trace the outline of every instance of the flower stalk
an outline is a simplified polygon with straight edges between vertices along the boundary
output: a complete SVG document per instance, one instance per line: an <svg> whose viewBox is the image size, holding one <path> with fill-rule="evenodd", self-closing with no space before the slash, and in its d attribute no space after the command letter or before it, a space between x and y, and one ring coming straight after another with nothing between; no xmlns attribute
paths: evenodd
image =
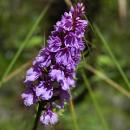
<svg viewBox="0 0 130 130"><path fill-rule="evenodd" d="M38 126L39 119L42 111L42 103L39 102L38 104L38 108L36 114L35 121L34 119L34 124L32 130L37 130Z"/></svg>

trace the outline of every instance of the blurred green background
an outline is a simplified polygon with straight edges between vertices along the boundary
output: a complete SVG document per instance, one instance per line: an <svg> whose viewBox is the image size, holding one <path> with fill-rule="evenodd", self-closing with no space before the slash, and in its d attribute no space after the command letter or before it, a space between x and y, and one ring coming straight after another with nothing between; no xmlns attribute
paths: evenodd
<svg viewBox="0 0 130 130"><path fill-rule="evenodd" d="M130 130L130 98L129 94L130 88L130 84L124 81L119 70L122 68L124 75L130 79L130 21L130 0L82 0L86 7L86 14L89 20L100 29L103 40L95 29L92 31L91 27L89 26L86 32L86 46L84 58L88 62L84 66L83 59L77 70L77 81L76 88L72 91L74 107L77 120L76 124L79 130ZM68 6L68 0L18 0L0 0L0 79L2 79L9 65L12 61L16 53L19 49L32 29L42 11L49 5L39 24L35 28L31 37L27 41L17 60L8 74L4 77L4 81L0 90L0 130L31 130L33 124L35 109L34 107L29 108L25 108L22 102L20 95L24 89L23 81L27 68L29 68L31 60L36 56L39 50L47 40L51 30L53 30L53 25L60 19L62 14L69 9ZM64 111L60 117L59 122L56 126L47 128L39 124L39 130L43 129L48 130L76 130L75 125L73 122L73 114L70 109L70 105L67 105ZM98 71L104 74L102 77L94 72ZM116 65L113 59L113 55L116 59ZM84 82L87 78L88 82ZM84 73L84 79L83 76L83 71ZM105 75L107 78L104 79ZM113 87L116 86L116 89ZM104 45L103 39L105 43Z"/></svg>

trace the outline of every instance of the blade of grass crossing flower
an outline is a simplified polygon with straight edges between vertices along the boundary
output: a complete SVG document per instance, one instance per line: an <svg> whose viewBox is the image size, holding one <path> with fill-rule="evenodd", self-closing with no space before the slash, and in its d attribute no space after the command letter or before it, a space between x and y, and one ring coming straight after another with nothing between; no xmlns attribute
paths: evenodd
<svg viewBox="0 0 130 130"><path fill-rule="evenodd" d="M89 92L91 97L96 110L97 114L99 117L102 124L104 130L109 130L108 126L103 116L100 108L95 96L94 95L93 91L92 90L89 82L86 75L85 74L83 70L82 72L82 76L85 84Z"/></svg>
<svg viewBox="0 0 130 130"><path fill-rule="evenodd" d="M95 31L97 35L100 39L101 41L104 45L106 49L111 57L117 68L120 73L126 84L128 89L130 89L130 84L129 80L125 74L125 73L121 67L118 61L115 57L111 49L105 39L101 33L99 29L96 25L93 25Z"/></svg>
<svg viewBox="0 0 130 130"><path fill-rule="evenodd" d="M21 48L19 48L11 62L3 75L3 76L0 82L0 86L1 88L4 81L4 79L9 73L13 67L20 55L26 45L34 32L38 26L38 25L44 16L48 9L50 4L49 3L41 13L34 24L32 28L23 42L23 44L22 42L20 47Z"/></svg>
<svg viewBox="0 0 130 130"><path fill-rule="evenodd" d="M98 70L94 68L89 64L86 63L85 65L83 60L80 64L81 67L85 67L86 69L90 71L96 75L101 79L117 90L125 96L129 98L130 100L130 93L126 90L125 90L123 86L120 85L111 79L104 73L99 70ZM6 77L5 78L4 82L6 83L7 82L16 76L27 68L31 65L32 60L29 61L21 66Z"/></svg>
<svg viewBox="0 0 130 130"><path fill-rule="evenodd" d="M6 83L7 82L15 76L19 74L21 72L26 69L31 65L32 61L31 59L30 61L29 61L22 65L18 68L5 77L3 83ZM44 34L43 38L44 36L43 43L43 47L45 47L46 37L45 36L45 32Z"/></svg>

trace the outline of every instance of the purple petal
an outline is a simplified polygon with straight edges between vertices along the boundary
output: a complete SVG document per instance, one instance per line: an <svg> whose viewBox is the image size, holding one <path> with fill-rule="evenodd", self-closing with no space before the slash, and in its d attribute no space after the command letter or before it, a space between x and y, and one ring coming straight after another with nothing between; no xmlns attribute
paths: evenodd
<svg viewBox="0 0 130 130"><path fill-rule="evenodd" d="M26 76L25 82L30 81L34 81L39 78L39 77L41 74L41 73L37 71L33 68L31 68L27 71Z"/></svg>
<svg viewBox="0 0 130 130"><path fill-rule="evenodd" d="M60 70L54 69L53 68L49 74L53 80L57 80L58 82L64 79L65 75L64 77L64 72Z"/></svg>
<svg viewBox="0 0 130 130"><path fill-rule="evenodd" d="M53 125L57 123L58 122L58 118L57 114L51 111L52 110L48 110L42 114L40 118L40 122L45 125Z"/></svg>

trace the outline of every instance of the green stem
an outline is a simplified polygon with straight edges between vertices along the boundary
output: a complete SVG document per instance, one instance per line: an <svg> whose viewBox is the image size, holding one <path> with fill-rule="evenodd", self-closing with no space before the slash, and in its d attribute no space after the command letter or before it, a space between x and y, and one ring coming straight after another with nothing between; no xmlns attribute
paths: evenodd
<svg viewBox="0 0 130 130"><path fill-rule="evenodd" d="M38 126L39 119L42 111L42 104L40 102L38 105L38 109L36 115L36 119L35 117L34 124L32 130L37 130Z"/></svg>

